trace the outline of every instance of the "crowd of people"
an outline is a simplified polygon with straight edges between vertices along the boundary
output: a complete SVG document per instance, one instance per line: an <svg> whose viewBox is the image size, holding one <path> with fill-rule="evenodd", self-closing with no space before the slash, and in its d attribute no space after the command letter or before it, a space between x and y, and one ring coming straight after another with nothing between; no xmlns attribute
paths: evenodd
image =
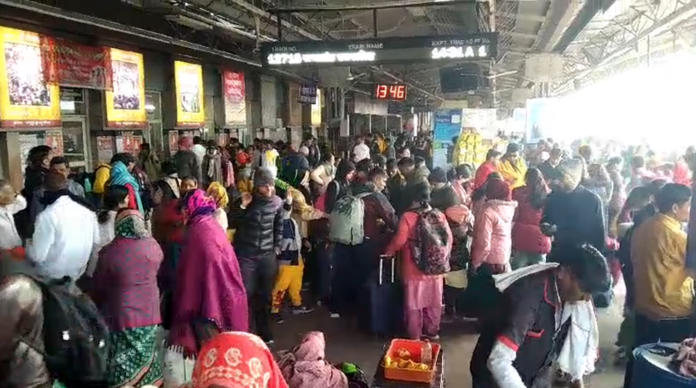
<svg viewBox="0 0 696 388"><path fill-rule="evenodd" d="M122 152L87 175L71 176L69 162L42 145L29 151L24 188L18 192L5 181L0 182L0 277L0 302L10 315L0 341L0 386L25 387L55 385L70 388L84 386L87 376L101 375L107 387L148 386L239 387L262 381L268 387L347 387L354 374L324 361L324 335L310 332L299 346L275 360L268 348L274 345L274 328L291 315L311 313L320 306L333 318L357 317L364 331L374 334L438 341L441 323L477 319L480 335L470 366L475 388L550 386L555 379L566 379L574 387L582 387L584 375L592 372L597 350L595 308L610 304L613 284L622 272L628 289L625 326L636 327L623 345L627 350L647 342L682 339L689 335L693 283L683 264L691 196L690 179L692 148L675 165L670 178L646 168L641 155L633 156L627 174L621 158L598 159L589 147L580 147L573 157L551 142L542 142L530 151L510 142L503 153L491 148L480 165L460 164L447 169L433 166L431 135L375 135L357 136L350 152L336 156L310 136L300 147L258 139L245 147L234 138L224 147L197 137L183 137L173 158L161 162L146 143L136 157ZM172 360L195 363L195 367L172 371ZM45 322L64 322L60 331L46 329Z"/></svg>

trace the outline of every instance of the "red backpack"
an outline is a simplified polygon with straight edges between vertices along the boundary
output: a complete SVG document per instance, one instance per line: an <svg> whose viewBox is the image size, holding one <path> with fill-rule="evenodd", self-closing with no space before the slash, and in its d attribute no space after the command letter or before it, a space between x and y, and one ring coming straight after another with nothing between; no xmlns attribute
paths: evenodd
<svg viewBox="0 0 696 388"><path fill-rule="evenodd" d="M416 240L413 245L412 251L413 259L418 269L426 275L440 275L450 272L450 259L453 242L452 234L445 215L440 211L436 209L429 209L418 213Z"/></svg>

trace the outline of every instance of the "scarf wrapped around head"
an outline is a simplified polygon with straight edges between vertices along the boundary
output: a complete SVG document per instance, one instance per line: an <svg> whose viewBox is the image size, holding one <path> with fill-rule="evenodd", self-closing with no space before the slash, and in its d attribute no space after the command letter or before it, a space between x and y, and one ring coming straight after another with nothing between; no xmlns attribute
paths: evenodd
<svg viewBox="0 0 696 388"><path fill-rule="evenodd" d="M561 185L569 190L574 190L580 183L585 172L585 165L583 160L577 159L565 159L556 168L561 176Z"/></svg>
<svg viewBox="0 0 696 388"><path fill-rule="evenodd" d="M150 232L148 230L144 219L140 212L132 209L120 211L116 216L115 221L115 236L130 239L142 239L150 236Z"/></svg>
<svg viewBox="0 0 696 388"><path fill-rule="evenodd" d="M188 192L181 200L181 207L184 211L188 219L191 220L197 217L207 215L212 215L217 208L216 201L199 188Z"/></svg>
<svg viewBox="0 0 696 388"><path fill-rule="evenodd" d="M286 380L291 387L306 387L313 386L325 388L348 388L348 381L346 375L325 360L325 339L322 332L310 332L305 335L301 344L296 347L290 352L284 354L279 362L279 366Z"/></svg>
<svg viewBox="0 0 696 388"><path fill-rule="evenodd" d="M217 182L212 182L209 186L207 191L207 195L214 199L217 205L217 208L226 209L229 202L229 198L226 190L220 183L216 181Z"/></svg>
<svg viewBox="0 0 696 388"><path fill-rule="evenodd" d="M131 185L135 194L137 205L140 212L144 214L144 209L141 201L140 194L140 186L137 180L128 170L126 166L123 162L117 161L112 165L110 175L110 184L122 186Z"/></svg>
<svg viewBox="0 0 696 388"><path fill-rule="evenodd" d="M198 356L193 372L190 387L195 388L207 388L213 386L224 388L253 387L274 388L288 388L288 385L282 375L270 351L261 339L253 334L242 332L225 332L217 335L204 344Z"/></svg>

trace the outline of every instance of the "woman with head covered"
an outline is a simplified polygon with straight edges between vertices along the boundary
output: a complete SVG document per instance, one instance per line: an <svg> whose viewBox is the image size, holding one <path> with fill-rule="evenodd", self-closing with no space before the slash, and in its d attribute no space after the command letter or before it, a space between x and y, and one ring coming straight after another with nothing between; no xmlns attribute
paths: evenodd
<svg viewBox="0 0 696 388"><path fill-rule="evenodd" d="M226 234L214 217L217 206L214 200L206 195L202 190L194 190L187 193L182 200L182 208L186 217L187 230L179 262L176 269L177 276L169 341L170 346L182 347L187 355L193 355L199 351L193 327L194 322L209 322L222 331L235 330L248 331L248 314L246 293L236 255L229 242Z"/></svg>

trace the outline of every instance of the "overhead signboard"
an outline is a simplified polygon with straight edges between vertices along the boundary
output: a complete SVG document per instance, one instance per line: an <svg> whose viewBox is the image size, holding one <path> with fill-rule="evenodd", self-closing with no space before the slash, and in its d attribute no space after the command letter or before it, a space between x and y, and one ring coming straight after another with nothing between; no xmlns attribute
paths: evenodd
<svg viewBox="0 0 696 388"><path fill-rule="evenodd" d="M331 65L373 65L395 63L432 62L437 63L476 60L487 60L497 57L497 33L482 33L456 36L394 38L355 40L277 42L263 43L261 47L262 62L265 66L276 67L288 67L306 65L326 66Z"/></svg>

